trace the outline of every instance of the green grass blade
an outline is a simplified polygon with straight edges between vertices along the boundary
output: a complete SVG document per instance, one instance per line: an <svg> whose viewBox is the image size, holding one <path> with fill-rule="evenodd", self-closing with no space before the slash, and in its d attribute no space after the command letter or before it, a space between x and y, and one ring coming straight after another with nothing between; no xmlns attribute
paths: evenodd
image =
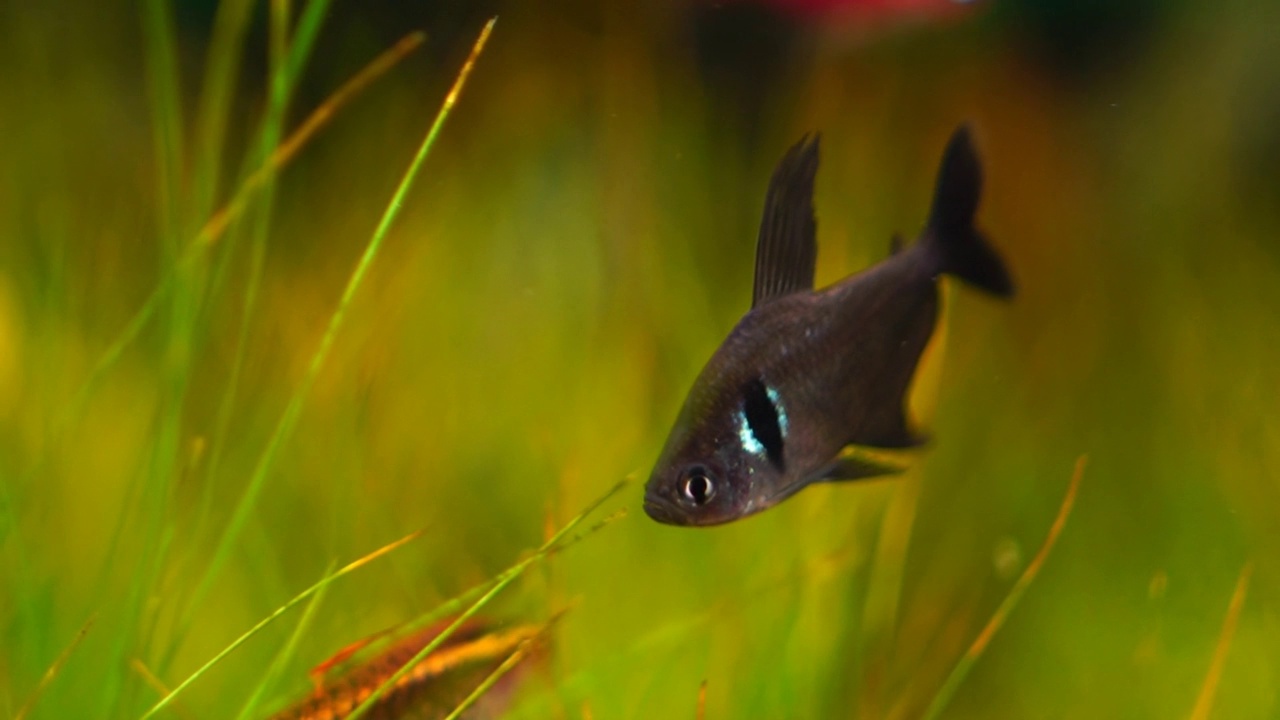
<svg viewBox="0 0 1280 720"><path fill-rule="evenodd" d="M426 36L416 32L405 37L393 47L380 55L313 111L301 125L241 185L234 196L208 219L188 244L179 263L179 268L192 265L225 234L232 223L243 215L269 178L289 164L297 155L351 100L423 43ZM176 267L167 272L139 309L98 358L86 379L75 394L70 410L55 425L63 430L80 416L95 388L155 315L178 275ZM290 64L298 63L297 53L290 53ZM27 478L35 472L28 470Z"/></svg>
<svg viewBox="0 0 1280 720"><path fill-rule="evenodd" d="M274 85L272 91L273 102L281 106L288 94L286 81L281 72L285 66L287 53L289 46L288 40L289 20L289 0L270 0L269 7L269 54Z"/></svg>
<svg viewBox="0 0 1280 720"><path fill-rule="evenodd" d="M258 168L249 174L237 198L250 188L261 196L260 210L254 218L249 274L241 304L240 318L229 375L215 418L210 455L193 533L195 539L203 536L213 499L211 491L217 481L238 397L238 390L243 372L249 335L256 308L265 258L266 239L274 195L274 180L281 166L276 160L285 146L281 144L280 137L291 91L328 7L328 0L314 0L304 11L296 43L287 46L288 10L284 3L272 2L272 26L270 54L272 61L270 108L261 133L259 153L253 157L251 166ZM179 625L185 632L191 620L188 609ZM180 631L175 637L179 638L185 633ZM225 261L219 271L225 271Z"/></svg>
<svg viewBox="0 0 1280 720"><path fill-rule="evenodd" d="M503 662L486 676L479 685L446 716L443 720L456 720L482 697L503 677L520 663L538 643L542 641L563 614L562 611L549 620L538 632L519 643L517 647L505 658Z"/></svg>
<svg viewBox="0 0 1280 720"><path fill-rule="evenodd" d="M261 699L269 694L280 675L292 659L298 643L313 619L315 613L322 602L328 588L327 584L312 596L288 641L281 647L237 716L237 720L246 720L253 717ZM326 577L334 571L332 562L325 572Z"/></svg>
<svg viewBox="0 0 1280 720"><path fill-rule="evenodd" d="M296 80L301 74L311 54L332 0L311 0L300 16L293 36L293 40L289 45L287 54L281 58L283 75L281 81L284 87L291 89L296 85ZM282 6L276 12L287 16L287 2L273 0L273 6L278 4Z"/></svg>
<svg viewBox="0 0 1280 720"><path fill-rule="evenodd" d="M446 627L393 674L385 680L358 706L348 715L346 720L355 720L373 708L383 694L424 659L444 643L461 626L533 565L555 552L601 528L623 514L615 513L582 535L563 543L572 531L605 502L628 484L625 479L617 484L567 523L532 554L509 568L481 587L488 588ZM458 602L457 598L444 605Z"/></svg>
<svg viewBox="0 0 1280 720"><path fill-rule="evenodd" d="M193 246L215 241L235 219L239 217L271 176L279 171L345 106L360 93L423 44L426 36L416 31L401 39L396 45L381 53L334 92L305 119L244 182L234 198L208 221ZM219 408L212 437L210 456L205 472L205 490L202 494L192 535L197 538L202 537L211 511L212 497L209 491L216 482L233 414L235 396L244 356L238 351L234 360L227 388ZM150 299L135 320L151 313ZM136 332L120 337L118 342L126 343ZM238 346L244 346L241 339Z"/></svg>
<svg viewBox="0 0 1280 720"><path fill-rule="evenodd" d="M241 216L268 178L283 169L312 138L331 121L333 117L357 95L421 45L426 38L421 32L408 35L391 48L385 51L349 80L312 112L286 140L276 148L273 154L248 176L232 199L217 212L213 214L192 241L188 249L189 253L196 254L210 247L222 237L231 223Z"/></svg>
<svg viewBox="0 0 1280 720"><path fill-rule="evenodd" d="M404 175L353 272L316 350L312 356L303 379L292 395L252 473L249 483L236 506L193 597L193 607L201 601L220 572L256 503L257 498L273 466L279 449L296 424L306 397L326 360L353 299L402 207L405 198L452 108L493 26L493 19L485 27L446 98L431 127Z"/></svg>
<svg viewBox="0 0 1280 720"><path fill-rule="evenodd" d="M932 720L941 714L974 665L1036 577L1055 544L1071 512L1084 471L1086 458L1082 456L1077 459L1072 477L1057 515L1036 555L1024 570L983 629L949 674L922 717L926 720Z"/></svg>
<svg viewBox="0 0 1280 720"><path fill-rule="evenodd" d="M136 637L142 618L144 600L152 590L159 562L165 550L158 541L163 532L172 466L169 461L175 438L174 429L165 421L174 417L174 408L182 394L184 317L188 308L177 298L171 308L170 329L177 332L169 338L163 382L165 388L158 422L161 428L151 454L148 472L141 479L145 501L138 511L143 528L141 551L135 563L134 579L127 594L122 626L104 662L118 670L109 674L103 686L102 707L113 713L123 698L125 658ZM171 9L164 0L148 0L141 8L155 155L160 245L166 262L175 257L182 228L183 126L179 75ZM129 521L126 513L119 519L121 524Z"/></svg>
<svg viewBox="0 0 1280 720"><path fill-rule="evenodd" d="M267 55L269 59L267 110L259 130L256 145L246 157L242 170L246 177L254 167L258 167L278 149L288 102L309 56L329 5L329 0L312 0L305 8L292 44L288 43L289 11L288 3L280 0L268 2L269 12ZM266 164L267 171L260 180L259 196L261 200L257 205L257 212L250 223L249 231L254 253L261 252L260 243L264 242L274 198L274 184L277 173L272 165ZM220 253L213 274L212 288L216 292L222 288L231 269L239 234L232 233L225 244L226 249ZM245 292L256 295L256 289Z"/></svg>
<svg viewBox="0 0 1280 720"><path fill-rule="evenodd" d="M198 512L194 538L198 543L212 500L212 488L216 480L238 394L263 274L277 173L269 170L261 180L259 192L260 201L250 219L250 261L239 313L239 320L228 378L220 396L204 490ZM287 47L288 11L278 0L271 1L269 55L271 66L269 81L270 92L267 112L261 131L258 150L250 161L257 166L269 159L279 144L289 96L286 74L285 55ZM191 609L189 604L174 638L174 646L187 633L191 619ZM231 251L222 254L216 275L224 275L231 261Z"/></svg>
<svg viewBox="0 0 1280 720"><path fill-rule="evenodd" d="M177 57L170 9L164 0L147 0L143 6L142 15L147 56L147 72L151 111L157 180L160 234L168 245L172 245L180 233L180 204L182 171L183 125Z"/></svg>
<svg viewBox="0 0 1280 720"><path fill-rule="evenodd" d="M488 591L498 578L492 578L471 587L415 619L407 625L411 628L419 628L438 621L445 617L455 613ZM564 551L612 523L626 516L626 510L622 509L609 515L575 536L563 539L554 546L544 546L545 550L536 551L544 557ZM625 485L625 481L610 491L610 496Z"/></svg>
<svg viewBox="0 0 1280 720"><path fill-rule="evenodd" d="M177 696L203 675L276 619L303 601L322 590L336 580L401 547L422 535L422 531L417 531L350 563L333 573L327 575L313 585L298 594L248 630L176 686L145 713L142 718L150 718L174 701Z"/></svg>
<svg viewBox="0 0 1280 720"><path fill-rule="evenodd" d="M254 2L250 0L224 0L218 3L198 108L198 119L193 206L196 217L203 217L212 211L221 176L227 125L231 112L231 103L236 89L244 43Z"/></svg>
<svg viewBox="0 0 1280 720"><path fill-rule="evenodd" d="M45 690L59 674L70 656L81 643L93 625L96 619L96 615L90 617L81 628L69 644L48 668L41 678L24 703L13 716L13 720L24 720Z"/></svg>
<svg viewBox="0 0 1280 720"><path fill-rule="evenodd" d="M79 418L97 386L156 314L183 271L192 267L224 235L231 223L240 217L258 195L266 181L290 162L305 145L357 94L421 43L422 34L414 34L376 61L324 103L261 165L241 185L231 200L211 215L186 246L179 260L163 274L157 286L98 358L84 381L77 390L67 412L55 422L55 434L60 435ZM331 0L314 0L302 16L285 64L290 79L297 77L315 40L322 20ZM160 192L161 226L176 234L179 230L177 205L178 187L166 180ZM157 152L166 147L182 148L181 123L179 118L174 131L158 126L156 137ZM163 2L155 2L147 7L159 7L166 19L159 21L145 20L148 32L156 23L167 27L167 11ZM172 41L148 43L149 52L153 54L166 46L172 52ZM39 468L39 464L25 472L24 479L32 478ZM169 71L152 70L153 79L168 75ZM175 88L163 102L167 104L178 96ZM161 65L175 65L171 59Z"/></svg>
<svg viewBox="0 0 1280 720"><path fill-rule="evenodd" d="M288 19L287 5L272 1L270 9L268 58L270 63L268 108L260 135L258 151L251 155L247 163L251 166L260 163L259 158L268 158L280 141L289 94L289 86L286 80L286 62ZM262 274L274 195L275 174L271 173L263 184L259 203L251 220L251 265L242 302L240 325L233 361L232 373L229 381L230 389L223 393L222 406L228 406L233 398L241 369L250 326L253 317ZM170 633L170 640L157 666L157 671L162 675L166 673L180 643L189 630L192 619L189 612L181 616L176 632ZM231 260L232 253L229 247L227 252L222 253L215 273L224 272ZM207 178L211 186L217 186L217 177ZM208 211L201 205L201 217ZM178 275L182 274L183 268L178 268Z"/></svg>
<svg viewBox="0 0 1280 720"><path fill-rule="evenodd" d="M882 682L868 682L865 659L869 655L886 657L893 644L893 633L897 626L907 556L915 524L922 483L917 475L902 480L895 490L885 511L873 550L873 560L866 574L866 590L861 600L862 607L859 619L860 635L854 638L855 648L850 654L860 685L856 699L863 712L875 716L880 716Z"/></svg>

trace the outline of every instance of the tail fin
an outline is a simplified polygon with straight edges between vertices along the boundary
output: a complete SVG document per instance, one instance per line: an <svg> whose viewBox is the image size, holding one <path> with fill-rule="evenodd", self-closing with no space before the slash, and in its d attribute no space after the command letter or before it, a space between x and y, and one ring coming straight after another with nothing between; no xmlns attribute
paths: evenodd
<svg viewBox="0 0 1280 720"><path fill-rule="evenodd" d="M936 259L938 273L952 274L988 292L1001 297L1011 297L1014 293L1013 282L1001 259L973 223L981 192L982 170L971 140L968 124L959 127L953 134L945 150L939 172L932 208L922 242Z"/></svg>

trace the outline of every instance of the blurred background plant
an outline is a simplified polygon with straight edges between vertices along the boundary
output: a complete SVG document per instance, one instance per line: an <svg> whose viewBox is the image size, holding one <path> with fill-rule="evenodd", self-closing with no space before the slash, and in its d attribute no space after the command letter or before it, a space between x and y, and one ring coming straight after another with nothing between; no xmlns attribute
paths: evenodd
<svg viewBox="0 0 1280 720"><path fill-rule="evenodd" d="M505 567L628 473L645 475L692 376L748 304L755 226L770 167L805 130L824 131L817 195L820 286L884 257L891 232L921 225L943 140L959 120L975 123L988 171L981 220L1017 275L1021 295L1008 307L964 291L948 292L947 326L917 384L916 413L935 439L900 480L813 489L754 519L703 532L660 527L637 513L542 566L486 612L527 621L577 603L557 626L548 672L525 681L515 717L689 717L706 680L706 717L914 717L923 712L1041 544L1080 453L1090 458L1072 517L1039 576L946 705L950 717L1178 717L1198 707L1215 653L1227 650L1210 706L1215 717L1273 717L1280 706L1280 485L1280 322L1280 50L1275 3L860 0L737 2L271 2L9 2L0 7L0 708L14 715L91 616L95 623L30 708L30 717L136 717L159 698L139 668L172 686L330 568L422 527L423 539L329 586L263 704L264 713L307 691L305 670L351 640L417 616ZM308 373L352 270L483 22L496 13L500 25L310 383ZM428 41L345 105L204 252L188 245L288 134L372 58L419 29ZM269 627L196 682L171 708L180 718L236 714L293 631L292 620ZM1229 647L1220 632L1238 574L1252 560L1254 571ZM639 510L636 484L611 503ZM272 441L293 403L297 422Z"/></svg>

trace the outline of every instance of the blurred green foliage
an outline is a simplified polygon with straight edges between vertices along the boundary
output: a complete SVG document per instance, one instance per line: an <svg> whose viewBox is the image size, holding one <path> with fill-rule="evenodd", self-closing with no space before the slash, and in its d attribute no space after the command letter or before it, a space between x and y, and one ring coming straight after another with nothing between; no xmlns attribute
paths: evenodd
<svg viewBox="0 0 1280 720"><path fill-rule="evenodd" d="M922 222L942 141L960 119L975 123L988 173L980 219L1018 277L1021 295L1008 307L951 286L945 327L914 400L933 441L901 480L810 489L771 512L715 530L675 530L644 518L636 482L619 502L631 516L552 560L487 612L527 621L577 603L559 626L549 670L528 680L516 717L691 717L705 678L708 717L917 717L1043 541L1078 455L1090 456L1076 510L1044 569L949 705L946 717L1173 717L1189 715L1209 668L1236 576L1250 559L1256 570L1216 697L1214 718L1273 717L1280 707L1280 416L1280 255L1278 7L1246 2L1171 5L1136 31L1062 38L1044 13L979 6L960 18L865 30L815 18L795 22L782 70L759 82L748 104L715 64L684 3L511 3L347 319L223 571L181 622L277 420L300 382L347 279L479 25L442 5L429 45L359 97L278 178L267 231L256 246L252 213L162 297L162 309L80 404L77 395L105 350L169 272L177 251L244 176L268 103L267 10L253 16L236 85L220 105L228 132L210 146L200 92L214 32L199 4L183 5L167 31L176 51L177 105L158 104L157 55L135 3L67 1L0 5L0 709L14 713L90 615L97 622L34 707L32 717L136 717L158 697L131 665L136 658L171 686L326 570L424 526L424 539L332 586L302 637L274 703L306 691L305 669L349 641L413 617L501 570L628 473L642 481L693 375L748 304L754 230L769 169L785 147L810 128L825 132L817 192L820 285L880 260L895 229L910 233ZM369 57L417 25L337 3L285 118L286 132ZM232 715L292 631L285 621L246 645L178 700L176 718ZM156 141L166 122L184 133L176 154ZM1093 36L1124 45L1114 54L1088 44Z"/></svg>

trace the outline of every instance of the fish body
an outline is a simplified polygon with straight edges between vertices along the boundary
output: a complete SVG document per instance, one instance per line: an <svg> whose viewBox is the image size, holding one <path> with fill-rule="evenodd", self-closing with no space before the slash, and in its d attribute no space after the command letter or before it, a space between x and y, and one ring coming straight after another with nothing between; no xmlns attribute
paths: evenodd
<svg viewBox="0 0 1280 720"><path fill-rule="evenodd" d="M938 318L938 276L951 273L996 296L1011 297L1014 287L1004 265L972 223L981 189L981 169L966 126L955 131L944 153L930 216L923 232L909 248L895 240L890 258L820 291L812 288L817 244L811 194L818 161L818 137L801 139L781 160L771 180L758 243L753 307L738 323L695 380L646 486L645 512L657 521L680 525L712 525L732 521L768 508L814 482L872 477L895 470L860 460L845 451L851 446L905 448L920 445L924 439L910 428L905 411L905 395Z"/></svg>

